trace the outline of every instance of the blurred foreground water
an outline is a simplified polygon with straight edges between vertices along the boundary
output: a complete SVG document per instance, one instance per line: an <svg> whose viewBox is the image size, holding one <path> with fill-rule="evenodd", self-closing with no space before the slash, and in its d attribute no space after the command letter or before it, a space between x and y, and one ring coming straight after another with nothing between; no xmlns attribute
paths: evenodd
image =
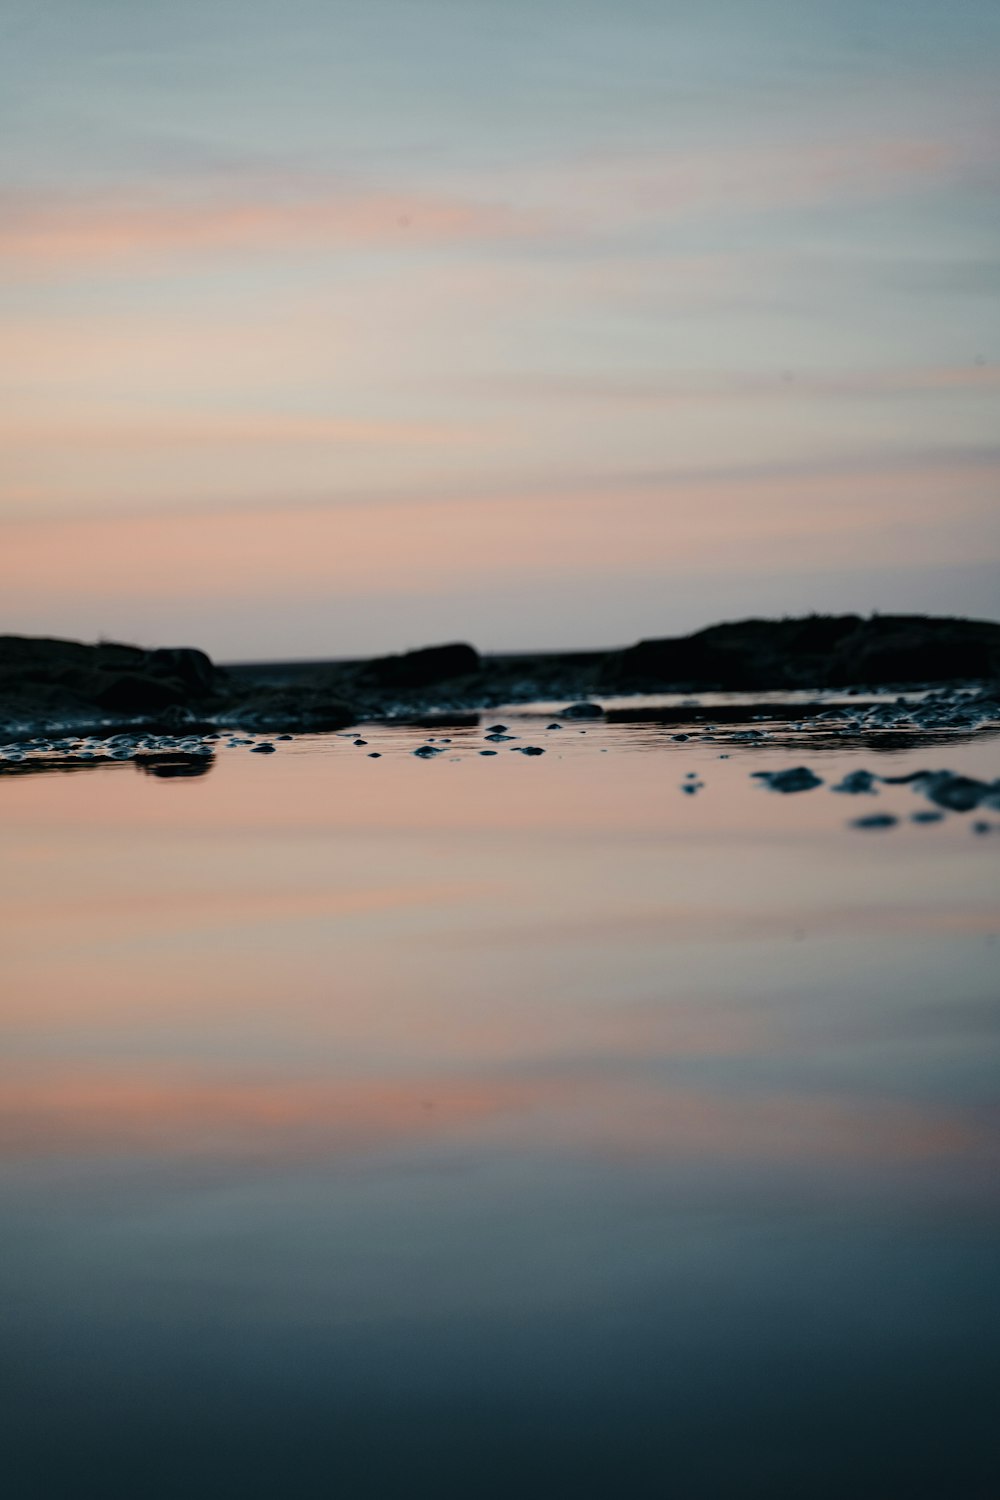
<svg viewBox="0 0 1000 1500"><path fill-rule="evenodd" d="M1000 1489L995 1412L1000 1375L998 1030L1000 811L911 821L934 806L905 783L851 797L829 789L859 767L890 777L944 767L986 780L1000 776L1000 737L836 739L819 726L754 742L649 722L582 722L495 711L479 723L382 728L279 742L273 755L224 744L188 775L141 775L132 761L0 779L3 990L0 994L0 1281L4 1491L14 1500L134 1496L798 1497L993 1497ZM781 796L751 774L804 764L823 785ZM898 819L884 829L849 826L875 812ZM485 740L496 721L514 738Z"/></svg>

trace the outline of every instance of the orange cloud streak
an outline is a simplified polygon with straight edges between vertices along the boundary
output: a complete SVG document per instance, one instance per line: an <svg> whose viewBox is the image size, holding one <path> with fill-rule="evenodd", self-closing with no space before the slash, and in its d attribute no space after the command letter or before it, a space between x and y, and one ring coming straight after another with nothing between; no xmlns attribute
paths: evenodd
<svg viewBox="0 0 1000 1500"><path fill-rule="evenodd" d="M504 576L662 569L679 566L720 569L801 564L832 566L883 545L898 557L898 528L906 528L907 561L968 561L969 536L955 523L965 518L967 532L981 528L1000 477L1000 465L932 470L901 460L898 469L740 480L711 479L574 494L531 492L499 497L359 503L326 507L288 504L258 510L9 522L0 558L0 582L11 599L38 590L81 596L192 598L335 588L353 596L384 589L424 592ZM951 513L944 524L940 494L951 496Z"/></svg>
<svg viewBox="0 0 1000 1500"><path fill-rule="evenodd" d="M10 196L0 206L0 261L35 272L85 270L101 263L240 250L309 247L459 243L537 232L537 222L502 207L436 194L336 190L309 197L277 197L219 203L191 197L176 201L138 201L121 196L75 200L51 200Z"/></svg>

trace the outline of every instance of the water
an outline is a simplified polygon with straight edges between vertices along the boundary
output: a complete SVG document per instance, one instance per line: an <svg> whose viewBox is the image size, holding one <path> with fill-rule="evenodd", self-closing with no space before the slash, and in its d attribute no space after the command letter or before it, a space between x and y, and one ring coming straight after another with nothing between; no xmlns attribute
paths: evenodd
<svg viewBox="0 0 1000 1500"><path fill-rule="evenodd" d="M999 829L976 836L971 815L912 823L930 805L910 785L879 785L878 796L833 795L829 785L860 766L892 776L940 765L988 779L1000 773L1000 739L889 735L856 749L809 730L757 746L652 723L547 726L549 716L490 712L481 725L382 728L282 742L273 756L222 747L202 775L160 779L127 762L1 779L4 986L0 995L0 1265L5 1493L18 1500L131 1496L808 1497L993 1497L1000 1475L994 1431L998 1379L997 1002ZM817 790L780 796L749 774L807 762L825 781ZM875 810L900 818L885 831L848 826ZM500 720L516 739L486 744L482 728Z"/></svg>

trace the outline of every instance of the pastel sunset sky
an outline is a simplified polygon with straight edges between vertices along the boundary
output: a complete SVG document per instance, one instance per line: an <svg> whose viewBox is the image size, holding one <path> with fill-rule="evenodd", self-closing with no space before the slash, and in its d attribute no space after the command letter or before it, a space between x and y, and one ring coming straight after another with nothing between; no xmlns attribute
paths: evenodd
<svg viewBox="0 0 1000 1500"><path fill-rule="evenodd" d="M746 614L877 608L996 615L1000 606L1000 7L981 0L395 0L7 0L0 23L0 631L201 645L221 660L362 654L463 637L486 649L615 645Z"/></svg>

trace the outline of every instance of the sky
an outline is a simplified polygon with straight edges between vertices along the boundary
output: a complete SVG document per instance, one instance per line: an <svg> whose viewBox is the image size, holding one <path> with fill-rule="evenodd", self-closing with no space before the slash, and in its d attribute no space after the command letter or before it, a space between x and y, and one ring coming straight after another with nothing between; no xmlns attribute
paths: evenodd
<svg viewBox="0 0 1000 1500"><path fill-rule="evenodd" d="M0 631L202 646L220 660L346 656L467 638L484 650L610 646L746 615L847 609L1000 615L1000 10L988 0L615 0L170 0L4 0L0 39Z"/></svg>

